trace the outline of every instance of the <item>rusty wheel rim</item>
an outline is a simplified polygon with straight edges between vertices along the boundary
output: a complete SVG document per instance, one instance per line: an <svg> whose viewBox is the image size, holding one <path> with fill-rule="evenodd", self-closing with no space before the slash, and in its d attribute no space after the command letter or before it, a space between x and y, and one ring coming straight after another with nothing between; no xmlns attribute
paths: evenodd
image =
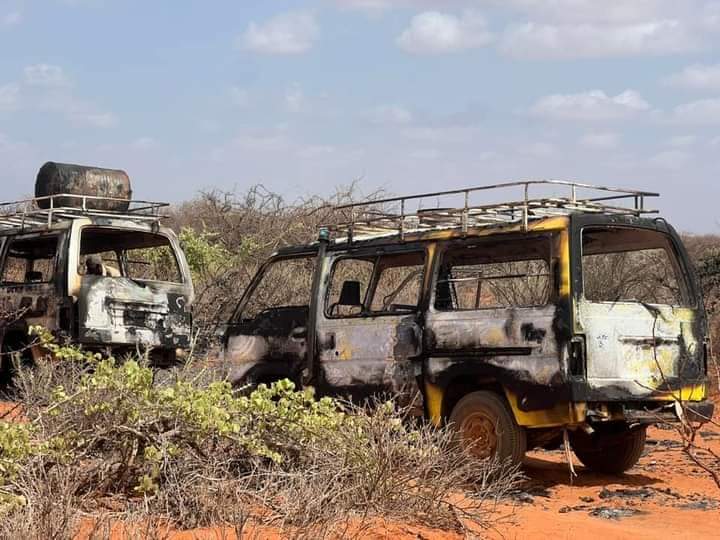
<svg viewBox="0 0 720 540"><path fill-rule="evenodd" d="M498 440L496 426L494 420L484 413L476 412L464 419L461 425L461 434L465 448L472 455L481 459L488 459L495 455L497 450Z"/></svg>

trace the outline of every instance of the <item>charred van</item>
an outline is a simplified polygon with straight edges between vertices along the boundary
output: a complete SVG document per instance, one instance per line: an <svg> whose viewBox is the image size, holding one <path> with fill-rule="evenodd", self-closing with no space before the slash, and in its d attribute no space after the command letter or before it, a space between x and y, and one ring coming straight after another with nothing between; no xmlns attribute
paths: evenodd
<svg viewBox="0 0 720 540"><path fill-rule="evenodd" d="M123 171L111 170L47 162L38 174L35 199L0 205L0 342L2 349L2 374L7 379L11 365L8 352L21 351L27 360L42 352L33 347L28 332L29 325L40 325L86 348L116 352L149 350L151 359L162 365L173 364L178 349L189 348L191 336L191 308L193 301L193 287L186 260L173 232L160 224L160 210L168 204L131 200L130 180Z"/></svg>
<svg viewBox="0 0 720 540"><path fill-rule="evenodd" d="M452 423L460 436L479 456L499 455L519 462L527 449L554 443L567 431L574 450L583 463L597 471L624 472L638 461L644 446L646 425L679 420L679 414L701 423L712 416L713 406L707 399L707 328L703 302L692 265L678 235L664 219L652 217L644 201L654 193L558 182L537 181L406 197L336 208L347 220L324 231L319 243L280 250L267 261L246 290L225 337L224 358L233 380L239 383L268 382L285 377L328 394L342 393L358 396L415 389L423 396L424 415L435 424ZM472 197L518 187L524 193L513 202L472 205ZM409 210L423 199L437 205L441 199L457 199L446 208ZM568 190L569 196L528 197L530 189Z"/></svg>

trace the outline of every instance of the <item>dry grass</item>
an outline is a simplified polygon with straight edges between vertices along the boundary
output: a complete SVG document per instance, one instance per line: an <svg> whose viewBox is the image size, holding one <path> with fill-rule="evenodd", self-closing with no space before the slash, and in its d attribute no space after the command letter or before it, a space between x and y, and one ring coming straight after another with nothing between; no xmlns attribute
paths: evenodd
<svg viewBox="0 0 720 540"><path fill-rule="evenodd" d="M212 434L194 438L193 426L144 418L133 423L121 413L134 407L134 393L128 393L120 400L105 391L79 397L78 381L92 373L88 368L69 363L43 362L33 370L21 370L17 386L40 440L81 435L83 442L63 459L52 453L32 457L9 488L13 494L23 496L27 503L5 512L0 527L0 538L30 538L71 538L81 527L88 537L103 538L110 534L110 525L123 523L126 531L152 530L153 536L169 530L223 525L236 532L251 523L253 527L269 527L301 538L355 535L375 519L387 519L463 532L468 523L477 529L491 525L495 503L515 487L520 477L517 470L497 463L479 462L454 448L451 431L409 421L404 412L385 402L362 408L339 402L334 404L346 420L336 424L283 418L283 398L252 420L253 429L267 434L269 444L283 453L281 462L256 455L223 436ZM175 455L165 453L157 468L157 490L138 492L134 487L139 476L151 470L152 462L143 462L143 440L155 437L175 437L172 444L181 445L187 434L187 448ZM88 415L87 409L110 399L114 405L106 416ZM203 380L192 370L177 372L173 381L194 382ZM63 385L65 398L58 401L54 389ZM281 429L263 427L279 420ZM153 434L158 424L167 431Z"/></svg>

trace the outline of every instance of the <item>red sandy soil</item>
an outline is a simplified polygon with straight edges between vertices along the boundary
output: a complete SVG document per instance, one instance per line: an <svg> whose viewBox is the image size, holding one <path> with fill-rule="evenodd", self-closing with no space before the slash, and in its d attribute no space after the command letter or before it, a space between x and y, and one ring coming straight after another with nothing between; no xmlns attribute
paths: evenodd
<svg viewBox="0 0 720 540"><path fill-rule="evenodd" d="M530 451L523 467L528 480L523 485L523 493L514 500L500 505L494 528L484 531L474 531L467 536L527 540L552 538L557 540L575 538L629 539L638 540L666 537L691 539L720 538L720 490L708 475L683 454L679 435L673 430L650 428L646 452L639 464L623 476L610 476L590 472L574 461L578 476L571 481L564 453L560 451ZM338 531L339 536L376 539L394 539L398 538L436 540L462 538L466 536L451 531L434 530L409 524L377 520L360 528L351 524L348 531ZM176 540L232 540L237 538L233 530L203 529L192 531L170 533L166 538ZM720 453L720 428L708 424L702 428L699 444ZM285 536L277 529L247 527L242 538L279 539ZM128 538L139 536L115 529L112 538ZM87 539L93 527L89 522L77 538ZM608 516L615 510L632 515ZM0 405L0 415L10 406ZM715 420L720 420L720 410Z"/></svg>

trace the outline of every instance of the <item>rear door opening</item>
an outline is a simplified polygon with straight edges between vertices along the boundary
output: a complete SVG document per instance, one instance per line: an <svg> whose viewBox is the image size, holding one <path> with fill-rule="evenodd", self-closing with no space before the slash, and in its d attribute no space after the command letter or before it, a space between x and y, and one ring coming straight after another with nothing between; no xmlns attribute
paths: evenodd
<svg viewBox="0 0 720 540"><path fill-rule="evenodd" d="M685 266L670 235L655 230L626 227L587 227L582 230L582 292L578 307L579 323L585 334L587 355L586 373L592 397L603 400L642 399L661 399L671 395L670 391L694 384L704 378L702 315L692 292Z"/></svg>

